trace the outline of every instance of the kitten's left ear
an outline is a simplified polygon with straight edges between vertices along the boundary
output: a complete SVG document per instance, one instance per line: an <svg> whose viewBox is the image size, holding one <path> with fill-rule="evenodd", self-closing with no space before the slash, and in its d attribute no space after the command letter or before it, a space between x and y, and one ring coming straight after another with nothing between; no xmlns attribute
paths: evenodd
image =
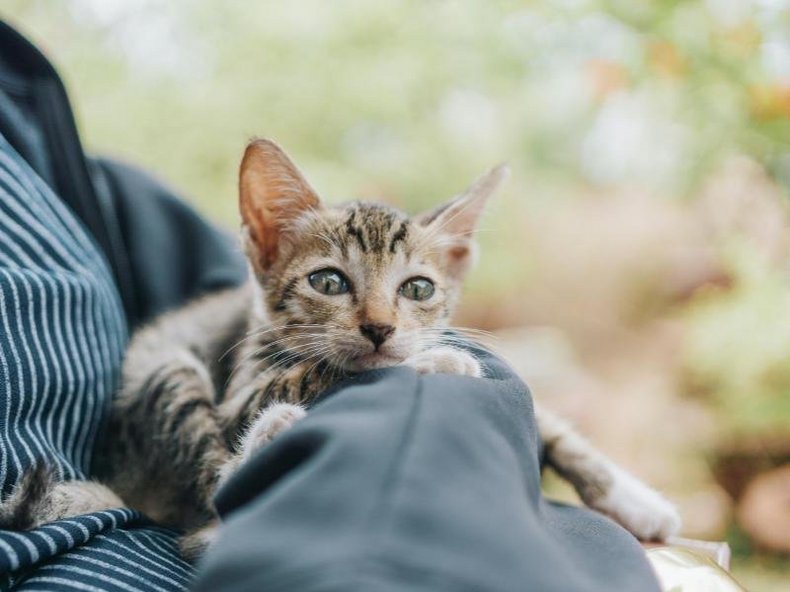
<svg viewBox="0 0 790 592"><path fill-rule="evenodd" d="M478 179L463 193L442 205L417 217L416 221L427 228L445 250L445 259L449 273L459 279L465 274L472 262L474 254L473 234L489 199L509 176L509 168L503 164L492 169Z"/></svg>
<svg viewBox="0 0 790 592"><path fill-rule="evenodd" d="M292 234L294 223L307 212L321 208L320 200L293 162L275 142L267 139L256 139L248 145L241 163L239 179L239 199L243 236L251 263L257 273L265 273L276 260L284 241Z"/></svg>

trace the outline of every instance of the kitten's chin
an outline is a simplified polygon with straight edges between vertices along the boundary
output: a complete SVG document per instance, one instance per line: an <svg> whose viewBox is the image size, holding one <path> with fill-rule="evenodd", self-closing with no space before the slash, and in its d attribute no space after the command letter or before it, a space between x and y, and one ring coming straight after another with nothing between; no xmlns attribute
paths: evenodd
<svg viewBox="0 0 790 592"><path fill-rule="evenodd" d="M395 366L403 362L403 358L380 352L372 352L353 357L344 362L344 366L347 370L358 372L380 368Z"/></svg>

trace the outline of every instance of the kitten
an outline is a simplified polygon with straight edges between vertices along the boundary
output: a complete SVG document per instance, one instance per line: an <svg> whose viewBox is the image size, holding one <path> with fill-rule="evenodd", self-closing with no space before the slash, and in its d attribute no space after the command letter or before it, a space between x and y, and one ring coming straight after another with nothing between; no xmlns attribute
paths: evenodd
<svg viewBox="0 0 790 592"><path fill-rule="evenodd" d="M240 201L243 240L253 279L243 287L206 297L160 318L134 335L124 362L122 388L113 403L108 429L98 449L97 476L102 483L56 483L45 469L29 474L0 510L0 523L24 529L75 513L121 505L120 499L161 523L186 530L183 548L193 558L210 542L217 521L211 500L218 485L254 452L304 416L314 398L344 377L369 369L404 364L422 373L450 373L481 377L481 364L469 353L446 344L443 336L474 255L473 231L486 203L507 175L504 166L491 170L460 196L431 211L412 218L385 205L357 202L337 207L325 206L285 153L270 140L256 140L247 147L240 169ZM536 413L548 463L573 484L586 504L614 518L642 540L662 539L678 530L680 520L671 504L595 450L560 420L537 408Z"/></svg>

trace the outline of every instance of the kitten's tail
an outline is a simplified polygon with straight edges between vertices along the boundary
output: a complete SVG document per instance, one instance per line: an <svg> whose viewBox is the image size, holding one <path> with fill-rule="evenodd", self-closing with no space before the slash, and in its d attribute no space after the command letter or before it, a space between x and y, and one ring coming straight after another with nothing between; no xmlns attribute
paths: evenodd
<svg viewBox="0 0 790 592"><path fill-rule="evenodd" d="M14 488L10 496L0 504L0 529L14 530L18 531L37 527L45 523L73 516L115 508L124 507L124 503L112 490L101 484L90 481L58 481L56 471L52 467L45 464L40 464L26 472Z"/></svg>
<svg viewBox="0 0 790 592"><path fill-rule="evenodd" d="M38 517L43 513L42 509L46 502L49 492L54 489L57 481L55 472L49 465L40 464L25 472L20 480L15 486L10 496L0 504L0 528L8 530L25 530L36 526L39 522Z"/></svg>

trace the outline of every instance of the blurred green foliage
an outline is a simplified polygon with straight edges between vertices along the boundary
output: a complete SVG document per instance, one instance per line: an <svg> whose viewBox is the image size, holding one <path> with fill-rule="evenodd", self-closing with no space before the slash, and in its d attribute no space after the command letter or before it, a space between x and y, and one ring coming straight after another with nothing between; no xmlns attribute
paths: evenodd
<svg viewBox="0 0 790 592"><path fill-rule="evenodd" d="M790 420L790 293L790 278L787 274L777 273L749 248L742 245L739 249L731 249L731 271L739 281L724 294L714 293L701 297L688 312L690 329L685 360L692 389L712 397L719 413L719 426L731 438L733 434L786 433Z"/></svg>

